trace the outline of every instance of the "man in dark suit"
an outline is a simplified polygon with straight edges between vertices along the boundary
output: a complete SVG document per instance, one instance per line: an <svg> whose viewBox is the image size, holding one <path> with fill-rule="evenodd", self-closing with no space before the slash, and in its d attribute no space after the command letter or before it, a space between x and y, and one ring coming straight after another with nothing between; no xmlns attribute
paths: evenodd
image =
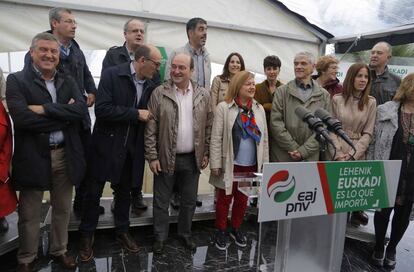
<svg viewBox="0 0 414 272"><path fill-rule="evenodd" d="M131 252L138 252L138 245L128 233L129 223L130 191L132 183L144 169L144 128L150 116L147 106L148 101L155 86L150 79L157 73L161 64L161 55L158 49L151 45L144 45L135 50L135 61L108 68L103 72L98 90L95 108L96 121L92 137L92 146L89 164L89 177L91 181L88 186L81 223L79 229L81 233L80 250L79 256L81 261L89 261L92 257L93 235L97 225L99 215L97 210L104 186L106 181L110 182L117 198L114 209L114 217L117 240L125 249Z"/></svg>
<svg viewBox="0 0 414 272"><path fill-rule="evenodd" d="M79 133L81 122L87 111L87 107L74 79L66 74L58 72L56 68L59 62L59 41L50 33L40 33L33 38L30 50L31 64L25 67L22 71L9 75L7 80L6 97L10 113L14 123L15 135L15 147L12 168L12 181L16 189L20 191L18 214L19 248L17 253L18 265L17 271L31 271L33 263L37 255L40 230L41 210L43 191L49 190L52 209L52 215L49 253L65 268L74 269L76 265L75 259L67 255L68 229L70 215L73 185L79 185L85 173L85 163L83 149Z"/></svg>
<svg viewBox="0 0 414 272"><path fill-rule="evenodd" d="M108 68L114 66L124 63L129 63L135 59L135 52L140 46L144 45L145 33L145 24L137 18L131 18L124 25L123 30L125 41L123 45L111 47L107 52L103 60L101 74ZM144 170L137 176L137 180L132 180L131 193L131 207L132 211L139 210L143 210L147 209L147 206L143 200L142 190L143 182L143 178ZM158 71L150 80L156 87L160 85L160 77ZM116 196L114 193L114 200L111 206L111 210L114 211L114 204L116 200ZM142 106L146 106L146 104Z"/></svg>

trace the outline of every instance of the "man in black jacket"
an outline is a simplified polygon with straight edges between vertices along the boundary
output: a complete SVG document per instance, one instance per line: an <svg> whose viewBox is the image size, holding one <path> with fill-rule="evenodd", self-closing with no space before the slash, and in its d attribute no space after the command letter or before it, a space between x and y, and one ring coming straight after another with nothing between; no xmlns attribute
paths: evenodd
<svg viewBox="0 0 414 272"><path fill-rule="evenodd" d="M6 97L10 113L14 123L15 135L15 147L12 165L12 181L16 189L20 191L19 200L19 220L18 224L19 238L19 247L17 255L18 263L18 271L31 271L33 263L37 255L40 228L41 208L44 190L49 190L52 209L52 216L50 236L50 253L63 267L72 269L76 267L75 259L67 255L68 229L71 205L73 185L79 185L85 173L85 163L83 149L79 134L82 120L88 110L73 78L56 70L59 60L59 47L58 40L52 35L48 33L40 33L34 37L30 48L31 64L19 72L9 75L7 80Z"/></svg>
<svg viewBox="0 0 414 272"><path fill-rule="evenodd" d="M77 27L77 23L74 15L70 9L59 7L50 9L49 14L49 18L50 30L46 32L53 34L59 42L60 57L59 64L57 68L61 72L72 76L76 83L80 92L84 98L88 107L92 107L95 101L96 91L96 87L91 73L89 69L84 55L79 45L75 40L75 36ZM91 134L91 120L88 112L86 112L84 117L82 129L80 131L80 135L85 152L85 156L88 156L88 152L90 148ZM82 181L76 188L76 192L73 207L78 216L81 213L85 182L88 181ZM31 65L31 59L29 53L25 57L25 67ZM100 214L104 214L104 208L100 206Z"/></svg>
<svg viewBox="0 0 414 272"><path fill-rule="evenodd" d="M101 77L106 69L110 67L125 63L129 63L135 59L135 52L140 46L144 45L145 33L145 26L143 22L136 18L132 18L125 23L123 28L125 41L123 45L111 47L106 54L102 64ZM142 192L143 178L144 170L137 176L137 180L132 180L133 183L131 187L131 205L132 211L139 210L144 210L148 208L143 200ZM160 85L160 79L158 71L152 79L148 79L156 87ZM114 211L114 208L116 199L116 195L114 193L114 200L111 206L111 210ZM146 109L146 102L144 106Z"/></svg>
<svg viewBox="0 0 414 272"><path fill-rule="evenodd" d="M150 117L147 104L152 92L156 87L150 79L157 73L161 64L161 54L155 46L144 45L135 50L135 61L108 68L104 71L99 85L95 109L96 121L92 137L92 145L89 166L89 180L84 211L79 229L81 233L80 250L79 256L81 261L87 261L92 258L93 235L97 225L99 215L96 210L106 181L110 182L116 196L114 211L114 218L117 240L125 249L131 252L138 252L138 245L128 233L129 223L130 192L132 181L137 180L138 176L142 174L144 167L144 131L146 123Z"/></svg>

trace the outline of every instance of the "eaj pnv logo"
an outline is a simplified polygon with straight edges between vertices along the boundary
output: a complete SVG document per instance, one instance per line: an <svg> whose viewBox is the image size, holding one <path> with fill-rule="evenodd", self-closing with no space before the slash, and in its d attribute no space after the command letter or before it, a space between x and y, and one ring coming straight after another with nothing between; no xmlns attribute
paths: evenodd
<svg viewBox="0 0 414 272"><path fill-rule="evenodd" d="M273 196L275 202L280 203L285 201L291 197L295 189L295 180L294 176L290 177L289 172L286 170L281 170L272 175L268 183L267 188L267 192L269 197Z"/></svg>

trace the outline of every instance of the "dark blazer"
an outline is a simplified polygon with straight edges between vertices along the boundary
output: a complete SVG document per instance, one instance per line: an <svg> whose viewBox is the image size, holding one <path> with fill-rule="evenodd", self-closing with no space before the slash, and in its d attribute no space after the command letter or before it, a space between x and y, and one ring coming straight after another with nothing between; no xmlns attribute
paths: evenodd
<svg viewBox="0 0 414 272"><path fill-rule="evenodd" d="M60 55L59 64L57 68L59 71L68 75L72 76L76 83L82 96L84 95L84 92L96 95L97 89L92 75L86 62L86 60L82 50L81 50L79 45L73 38L69 56L65 58L61 53ZM83 132L90 132L91 122L89 112L86 112L83 122ZM24 68L31 67L32 63L30 52L25 54L24 64ZM51 30L47 31L47 33L53 34ZM86 97L84 97L85 101L86 103Z"/></svg>
<svg viewBox="0 0 414 272"><path fill-rule="evenodd" d="M138 109L147 109L147 104L153 91L157 86L150 80L147 79L143 87L143 92L139 104L135 107L136 94L136 90L131 73L129 62L109 68L103 71L98 89L95 110L96 120L92 137L92 149L89 161L91 177L103 182L108 181L114 184L118 183L122 174L122 170L128 151L133 160L132 180L142 179L144 167L144 130L146 124L138 120Z"/></svg>
<svg viewBox="0 0 414 272"><path fill-rule="evenodd" d="M70 179L76 186L84 176L85 168L84 152L79 136L79 131L82 119L87 112L87 108L73 78L60 73L55 75L55 84L57 96L57 103L53 103L44 81L34 70L32 65L19 72L9 75L7 79L6 98L10 114L13 120L15 132L15 148L12 163L12 179L16 190L49 190L51 185L51 160L49 144L49 138L50 132L62 130L65 138L65 153ZM46 115L40 115L29 110L28 105L43 105ZM71 104L67 104L72 98L76 101Z"/></svg>
<svg viewBox="0 0 414 272"><path fill-rule="evenodd" d="M125 63L127 63L131 62L131 60L125 43L121 46L115 46L110 48L107 52L103 60L102 65L101 76L102 78L103 73L107 68ZM157 85L157 86L161 84L160 79L160 74L158 73L150 80L154 83L153 84Z"/></svg>

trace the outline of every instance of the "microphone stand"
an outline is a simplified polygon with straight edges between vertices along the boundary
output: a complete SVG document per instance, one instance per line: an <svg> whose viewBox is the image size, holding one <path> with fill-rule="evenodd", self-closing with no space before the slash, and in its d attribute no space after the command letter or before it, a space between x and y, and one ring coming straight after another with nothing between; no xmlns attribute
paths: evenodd
<svg viewBox="0 0 414 272"><path fill-rule="evenodd" d="M320 150L320 154L321 154L325 153L328 149L329 142L325 139L325 138L320 132L316 132L315 139L319 142ZM332 144L330 145L334 148L334 153L332 158L335 158L336 156L336 146Z"/></svg>

